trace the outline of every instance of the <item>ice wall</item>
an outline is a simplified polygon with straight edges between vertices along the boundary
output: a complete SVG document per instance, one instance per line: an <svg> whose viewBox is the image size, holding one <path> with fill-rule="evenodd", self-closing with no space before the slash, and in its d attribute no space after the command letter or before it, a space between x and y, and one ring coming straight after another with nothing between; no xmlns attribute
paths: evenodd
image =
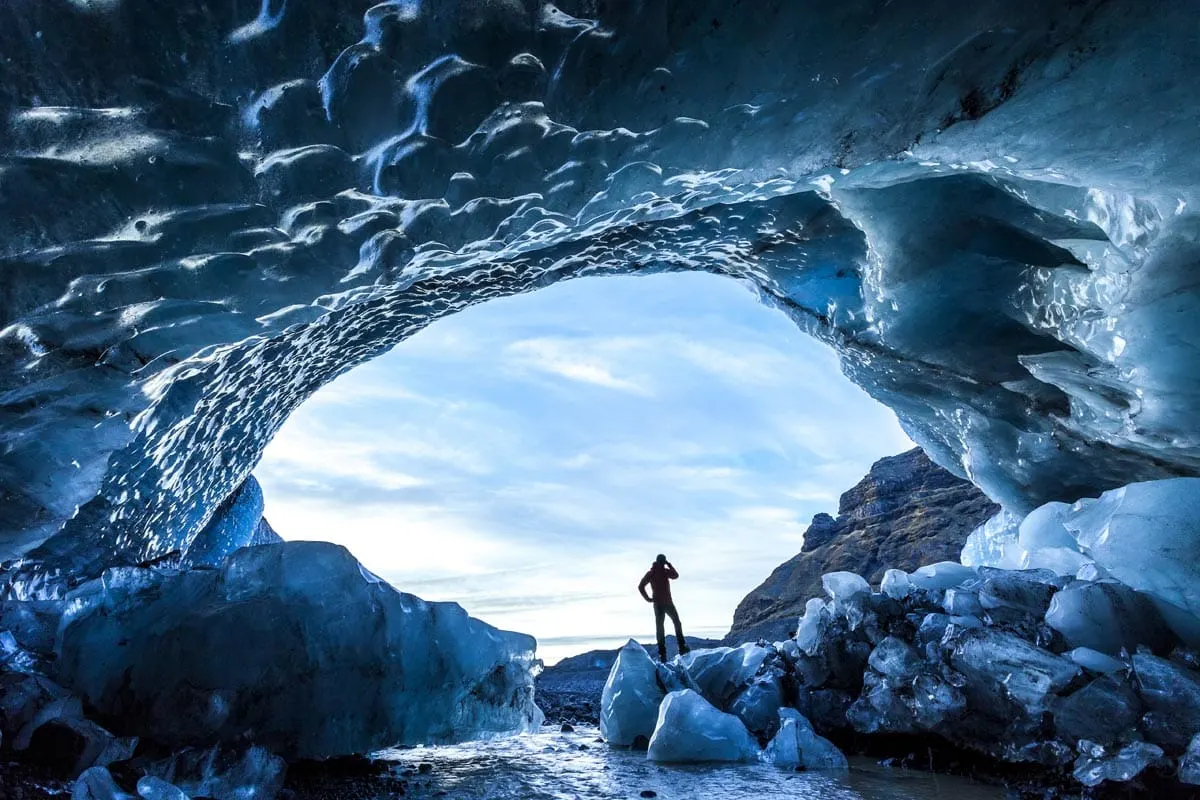
<svg viewBox="0 0 1200 800"><path fill-rule="evenodd" d="M264 0L257 10L235 0L25 0L0 7L0 509L0 558L22 554L79 573L184 549L248 475L274 430L316 388L441 316L486 300L577 276L702 269L739 278L839 352L846 374L898 413L908 432L936 458L1018 513L1132 482L1200 472L1196 192L1197 188L1194 11L1188 3L883 2L730 4L721 0L562 1L473 0Z"/></svg>

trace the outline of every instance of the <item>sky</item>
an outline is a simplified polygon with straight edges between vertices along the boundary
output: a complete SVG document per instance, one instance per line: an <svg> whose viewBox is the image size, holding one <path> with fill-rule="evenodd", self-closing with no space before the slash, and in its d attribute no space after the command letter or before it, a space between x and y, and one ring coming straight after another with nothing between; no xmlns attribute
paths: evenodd
<svg viewBox="0 0 1200 800"><path fill-rule="evenodd" d="M293 414L269 446L255 473L265 490L267 519L284 538L325 540L345 545L371 570L397 587L430 600L453 600L493 626L534 634L546 664L592 649L618 647L631 637L654 641L653 613L635 588L656 554L665 553L681 573L672 590L687 634L718 638L728 632L736 603L801 548L806 525L817 512L836 513L838 496L857 482L877 459L913 447L892 414L843 377L834 354L732 279L699 273L576 279L526 295L490 301L436 322L389 352L330 383Z"/></svg>

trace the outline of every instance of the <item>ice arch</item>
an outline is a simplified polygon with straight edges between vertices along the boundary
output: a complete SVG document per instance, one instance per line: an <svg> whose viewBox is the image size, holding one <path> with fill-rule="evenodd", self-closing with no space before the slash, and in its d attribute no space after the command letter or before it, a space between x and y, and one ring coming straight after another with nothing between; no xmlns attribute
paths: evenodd
<svg viewBox="0 0 1200 800"><path fill-rule="evenodd" d="M285 416L320 385L441 316L481 301L581 275L704 269L750 281L806 330L838 347L846 374L895 411L929 453L1017 511L1141 479L1199 473L1196 248L1195 79L1200 75L1191 4L978 2L727 3L723 0L479 0L370 2L195 0L165 5L147 0L23 0L0 8L0 148L0 549L87 571L105 563L153 556L182 545L245 477Z"/></svg>

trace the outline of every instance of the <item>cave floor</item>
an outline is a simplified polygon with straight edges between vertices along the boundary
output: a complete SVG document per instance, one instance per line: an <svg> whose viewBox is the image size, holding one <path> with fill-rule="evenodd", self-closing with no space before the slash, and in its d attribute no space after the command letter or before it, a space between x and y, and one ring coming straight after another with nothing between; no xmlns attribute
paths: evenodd
<svg viewBox="0 0 1200 800"><path fill-rule="evenodd" d="M1004 790L953 776L881 767L868 758L851 759L851 770L846 774L791 772L760 764L667 766L647 761L643 753L610 749L600 741L597 728L582 726L565 733L547 726L538 734L444 747L390 750L377 755L394 764L387 773L371 776L310 778L287 785L297 799L349 800L353 798L451 798L455 800L608 800L618 798L656 797L665 800L717 797L727 800L755 800L766 797L786 797L795 800L985 800L1004 798Z"/></svg>

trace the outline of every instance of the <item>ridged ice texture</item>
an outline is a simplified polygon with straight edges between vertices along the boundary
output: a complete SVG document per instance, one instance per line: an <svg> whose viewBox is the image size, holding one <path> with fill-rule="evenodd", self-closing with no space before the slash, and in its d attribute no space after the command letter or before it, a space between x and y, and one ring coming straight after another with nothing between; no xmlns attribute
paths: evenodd
<svg viewBox="0 0 1200 800"><path fill-rule="evenodd" d="M1139 480L1200 473L1196 192L1200 166L1194 154L1200 60L1189 3L952 1L729 4L726 0L564 0L558 7L535 0L265 0L257 11L244 0L24 0L0 6L0 520L0 557L22 553L81 572L182 548L248 474L285 417L318 387L446 314L575 276L705 270L741 279L840 353L846 374L898 413L906 429L936 459L1017 512Z"/></svg>

